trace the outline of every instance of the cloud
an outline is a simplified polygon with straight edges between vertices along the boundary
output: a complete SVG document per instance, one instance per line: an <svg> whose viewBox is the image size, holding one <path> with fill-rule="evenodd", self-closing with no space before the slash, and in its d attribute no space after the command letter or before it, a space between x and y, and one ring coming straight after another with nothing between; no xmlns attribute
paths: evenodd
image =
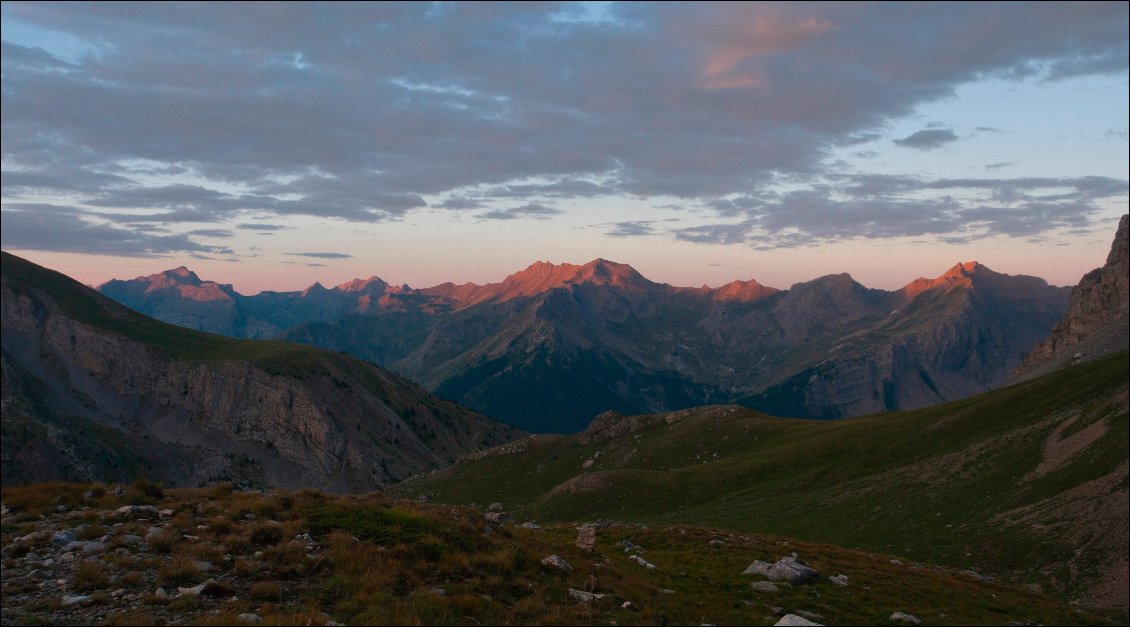
<svg viewBox="0 0 1130 627"><path fill-rule="evenodd" d="M654 221L626 221L624 222L617 222L610 225L612 228L605 233L610 236L618 238L651 235L657 234Z"/></svg>
<svg viewBox="0 0 1130 627"><path fill-rule="evenodd" d="M476 215L480 220L510 220L528 218L543 220L549 219L550 217L564 213L562 210L537 203L530 203L522 206L506 209L502 209L494 210Z"/></svg>
<svg viewBox="0 0 1130 627"><path fill-rule="evenodd" d="M225 229L198 229L187 232L188 235L200 237L221 238L230 238L235 235L232 231Z"/></svg>
<svg viewBox="0 0 1130 627"><path fill-rule="evenodd" d="M199 253L232 254L231 248L202 245L186 235L154 235L133 229L93 223L82 218L83 213L66 207L43 205L9 205L2 211L3 227L0 231L0 242L7 249L98 254L132 257L158 257L176 253Z"/></svg>
<svg viewBox="0 0 1130 627"><path fill-rule="evenodd" d="M613 195L678 197L688 207L743 196L783 177L817 176L830 149L875 141L886 126L980 78L1056 80L1099 73L1124 73L1127 63L1127 4L910 4L895 12L884 4L612 4L593 13L536 4L270 4L235 7L205 4L132 4L4 3L3 8L3 195L17 203L50 197L101 211L103 218L128 232L142 224L240 224L250 216L314 216L369 223L397 219L428 205L423 198L444 198L437 208L481 211L484 220L549 217L564 211L548 207L552 199ZM897 141L902 145L929 150L957 139L952 130L928 129ZM72 51L21 39L19 25L53 32L79 43ZM552 212L494 209L500 200L546 207Z"/></svg>
<svg viewBox="0 0 1130 627"><path fill-rule="evenodd" d="M1000 133L1007 133L1007 131L994 127L983 126L979 126L974 129L981 132Z"/></svg>
<svg viewBox="0 0 1130 627"><path fill-rule="evenodd" d="M1102 202L1130 194L1130 182L1104 177L986 179L921 179L916 177L884 175L853 175L752 202L741 212L730 206L718 211L718 217L731 220L673 228L664 231L676 240L715 245L746 245L759 250L786 248L853 239L877 239L929 236L952 243L963 243L991 236L1031 237L1046 232L1086 228L1102 210ZM621 230L619 236L664 234L659 228L646 231Z"/></svg>
<svg viewBox="0 0 1130 627"><path fill-rule="evenodd" d="M902 139L894 140L894 143L900 146L918 149L919 150L931 150L952 142L958 140L958 138L951 129L928 129L916 132Z"/></svg>
<svg viewBox="0 0 1130 627"><path fill-rule="evenodd" d="M291 256L296 256L314 258L338 260L352 258L353 256L349 254L333 252L291 252L284 254Z"/></svg>
<svg viewBox="0 0 1130 627"><path fill-rule="evenodd" d="M1013 166L1017 164L1014 160L1009 162L1000 162L988 164L984 166L986 171L991 171L1006 168Z"/></svg>

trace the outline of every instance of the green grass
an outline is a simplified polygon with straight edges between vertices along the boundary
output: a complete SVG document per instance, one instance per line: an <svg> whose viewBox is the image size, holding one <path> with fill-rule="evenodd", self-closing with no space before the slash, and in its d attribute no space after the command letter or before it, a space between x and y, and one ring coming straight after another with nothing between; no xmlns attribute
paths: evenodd
<svg viewBox="0 0 1130 627"><path fill-rule="evenodd" d="M595 551L587 553L573 545L577 532L573 524L556 524L533 530L503 525L485 534L481 509L396 501L379 494L334 496L311 491L239 494L228 489L165 489L163 505L178 513L167 521L170 534L199 536L193 545L181 547L172 556L140 561L129 567L139 576L118 584L131 593L150 594L153 584L188 585L212 576L196 572L196 558L223 562L203 549L230 554L237 565L220 578L236 597L219 601L204 597L169 604L187 624L233 624L240 612L257 611L265 624L320 624L329 619L348 624L621 624L717 624L772 625L780 612L815 611L825 624L890 624L887 618L895 611L913 614L927 624L1104 624L1104 618L1073 608L1046 595L1011 586L985 583L951 570L891 561L891 557L776 536L746 534L688 525L605 524L598 527ZM821 573L816 582L793 586L781 583L778 592L756 592L748 585L759 578L740 574L754 559L774 561L793 552ZM18 623L73 622L77 616L41 600L38 585L14 581L5 596L5 613ZM2 499L20 514L85 492L91 486L54 484L3 489ZM285 538L309 532L315 546L283 540L277 547L265 547L239 539L265 523L285 529ZM104 609L104 624L156 624L144 605ZM90 517L99 518L124 502L111 487L86 503ZM36 518L2 534L7 548L36 525L57 523ZM87 566L79 579L97 588L113 567ZM564 558L574 569L566 573L540 563L553 553ZM587 605L569 596L570 588L606 595ZM242 519L244 511L273 512L279 522ZM842 573L850 578L847 588L832 584L826 577ZM636 553L659 567L651 571L629 560ZM25 548L38 551L51 540L49 535L30 544ZM643 547L634 553L624 551L623 540ZM227 524L207 524L222 517Z"/></svg>
<svg viewBox="0 0 1130 627"><path fill-rule="evenodd" d="M1125 537L1126 514L1114 512L1115 529L1087 516L1108 499L1104 491L1075 502L1064 496L1071 490L1099 486L1103 477L1125 473L1128 443L1126 395L1128 359L1124 352L1003 390L931 408L828 422L775 419L736 406L701 408L675 424L661 424L609 441L584 446L572 437L538 439L525 453L489 457L406 483L396 489L407 497L425 493L437 501L463 504L502 501L522 518L543 521L580 521L606 517L644 523L683 523L782 535L903 556L913 560L970 568L1020 581L1048 584L1068 598L1077 598L1094 580L1038 572L1071 563L1087 572L1116 558L1118 533ZM1026 478L1042 459L1044 444L1054 428L1073 414L1079 416L1073 429L1102 422L1107 433L1062 466L1040 477ZM584 474L596 487L572 495L553 488ZM1088 528L1100 540L1083 543L1077 529Z"/></svg>

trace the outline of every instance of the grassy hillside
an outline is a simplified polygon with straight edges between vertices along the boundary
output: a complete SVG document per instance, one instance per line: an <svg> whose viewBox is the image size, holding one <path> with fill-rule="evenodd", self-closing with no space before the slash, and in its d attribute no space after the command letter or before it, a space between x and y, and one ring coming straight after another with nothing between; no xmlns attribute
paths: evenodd
<svg viewBox="0 0 1130 627"><path fill-rule="evenodd" d="M1123 353L995 392L926 409L827 422L776 419L743 408L726 406L674 412L656 425L606 441L583 445L578 437L543 437L528 441L524 452L489 456L400 486L400 493L460 504L503 502L524 517L541 521L589 520L608 517L625 521L710 525L740 531L777 534L904 556L913 560L969 568L1019 582L1048 586L1072 600L1125 612L1127 536L1128 356Z"/></svg>
<svg viewBox="0 0 1130 627"><path fill-rule="evenodd" d="M717 624L772 625L782 614L807 612L824 624L899 624L889 618L895 611L913 615L926 624L1104 624L1104 619L1029 590L986 582L964 573L893 561L889 557L781 538L686 526L599 525L594 551L587 554L573 544L578 531L569 523L532 528L486 522L482 510L392 500L381 495L331 496L311 490L264 493L233 492L229 484L202 489L165 490L144 482L128 486L60 484L3 489L3 620L5 624L235 625L240 624L621 624ZM761 592L749 586L761 577L740 574L755 559L774 561L792 553L821 573L815 581ZM78 559L64 559L65 537L69 533L82 548ZM560 555L573 569L568 572L541 563L549 555ZM571 590L603 595L583 602ZM653 570L630 560L637 555L657 566ZM847 575L846 587L828 581L833 575ZM206 584L200 595L185 590Z"/></svg>

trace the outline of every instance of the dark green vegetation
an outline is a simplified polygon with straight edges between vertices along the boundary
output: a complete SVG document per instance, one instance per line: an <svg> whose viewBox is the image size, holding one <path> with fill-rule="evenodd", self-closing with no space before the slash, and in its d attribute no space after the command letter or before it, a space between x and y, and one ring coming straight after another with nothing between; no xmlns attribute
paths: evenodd
<svg viewBox="0 0 1130 627"><path fill-rule="evenodd" d="M235 492L229 484L200 489L168 489L141 482L132 486L53 484L3 489L3 587L2 618L5 624L248 625L239 615L253 613L265 624L578 624L774 624L779 613L812 612L825 624L889 624L892 612L912 614L927 624L1104 624L1104 619L1029 590L986 582L956 571L893 561L890 557L776 537L677 525L600 524L593 553L575 547L576 527L564 523L535 529L495 524L488 533L482 510L393 500L380 495L333 496L314 491ZM793 552L822 574L814 583L780 584L777 592L755 591L749 584L762 578L740 574L755 559L774 561ZM70 530L80 541L103 536L103 545L71 562L58 558L68 548L52 544L53 532ZM548 555L562 556L574 569L570 573L540 563ZM210 580L214 583L200 597L177 592ZM570 595L570 588L606 596L585 603ZM650 570L628 559L637 554L658 567ZM127 504L154 505L153 510L120 511ZM847 574L848 586L833 585L828 576ZM63 599L77 594L87 598L64 606ZM623 540L639 547L628 552Z"/></svg>
<svg viewBox="0 0 1130 627"><path fill-rule="evenodd" d="M452 463L463 454L513 439L519 432L433 394L394 373L340 353L279 341L238 340L170 325L139 314L62 275L3 252L2 261L3 319L3 445L2 470L5 484L54 480L128 480L145 475L173 485L202 485L218 481L235 481L244 486L311 486L339 490L368 490Z"/></svg>
<svg viewBox="0 0 1130 627"><path fill-rule="evenodd" d="M639 429L614 437L600 433L611 423L596 421L588 433L570 437L542 436L523 441L522 452L487 456L399 486L397 493L457 504L503 502L521 517L542 521L580 521L601 518L651 523L709 525L737 531L778 534L980 571L1013 582L1039 585L1073 601L1110 610L1125 620L1127 537L1128 359L1125 352L998 391L926 409L827 422L776 419L735 406L715 406L634 419Z"/></svg>
<svg viewBox="0 0 1130 627"><path fill-rule="evenodd" d="M205 281L183 268L129 281L111 281L99 289L144 313L164 320L239 337L272 337L342 351L389 367L445 397L529 431L569 433L581 430L599 412L647 413L732 401L779 415L828 418L923 406L968 396L1001 384L1032 346L1047 335L1064 312L1069 292L1034 277L1001 275L975 263L959 264L937 279L920 279L895 292L865 288L846 274L829 275L780 291L740 280L718 288L683 288L652 282L627 265L600 259L581 265L537 263L493 285L443 285L421 289L390 286L379 279L357 280L329 289L316 285L304 291L243 296L224 285Z"/></svg>

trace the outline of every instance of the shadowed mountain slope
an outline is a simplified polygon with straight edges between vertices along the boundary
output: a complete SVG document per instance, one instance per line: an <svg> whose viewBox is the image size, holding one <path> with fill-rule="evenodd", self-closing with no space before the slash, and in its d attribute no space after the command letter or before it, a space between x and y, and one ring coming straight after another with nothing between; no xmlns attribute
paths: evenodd
<svg viewBox="0 0 1130 627"><path fill-rule="evenodd" d="M448 465L460 455L513 438L518 432L433 395L398 375L347 356L293 344L233 339L193 331L147 318L61 275L4 252L2 257L3 475L5 483L55 479L116 480L145 475L172 485L194 485L226 479L259 486L307 486L362 491ZM195 275L179 271L168 278L182 289Z"/></svg>

